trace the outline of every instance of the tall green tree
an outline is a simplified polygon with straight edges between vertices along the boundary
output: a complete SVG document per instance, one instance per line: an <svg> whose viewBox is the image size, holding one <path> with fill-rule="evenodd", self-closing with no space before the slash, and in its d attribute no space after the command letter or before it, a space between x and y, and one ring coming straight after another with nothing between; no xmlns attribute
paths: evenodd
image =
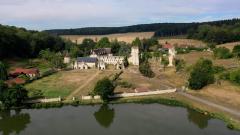
<svg viewBox="0 0 240 135"><path fill-rule="evenodd" d="M7 69L4 63L0 61L0 80L7 80L8 76L7 71Z"/></svg>
<svg viewBox="0 0 240 135"><path fill-rule="evenodd" d="M2 103L5 109L9 109L11 107L17 107L23 104L24 100L26 100L28 96L28 94L27 90L23 87L19 85L15 85L6 89L1 93L0 94L0 100Z"/></svg>
<svg viewBox="0 0 240 135"><path fill-rule="evenodd" d="M100 95L102 100L105 102L107 102L109 100L108 96L113 94L114 89L114 85L113 85L112 81L107 78L103 78L103 79L98 81L94 88L94 94L99 95Z"/></svg>
<svg viewBox="0 0 240 135"><path fill-rule="evenodd" d="M106 37L102 37L104 38L101 38L98 42L96 46L96 48L110 48L111 47L109 39Z"/></svg>
<svg viewBox="0 0 240 135"><path fill-rule="evenodd" d="M214 74L212 61L207 59L202 59L198 60L196 64L194 66L190 74L190 78L188 79L189 85L190 88L196 90L203 88L205 86L214 82Z"/></svg>

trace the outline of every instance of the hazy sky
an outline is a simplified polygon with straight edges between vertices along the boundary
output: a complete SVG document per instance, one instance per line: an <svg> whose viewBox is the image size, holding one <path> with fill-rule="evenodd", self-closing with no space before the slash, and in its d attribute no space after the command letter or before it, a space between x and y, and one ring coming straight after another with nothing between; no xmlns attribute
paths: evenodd
<svg viewBox="0 0 240 135"><path fill-rule="evenodd" d="M81 27L104 26L122 26L135 24L139 24L161 22L182 22L205 21L235 18L240 18L240 0L0 0L0 23L2 24L20 26L29 29L35 29L39 30L61 28L77 28Z"/></svg>

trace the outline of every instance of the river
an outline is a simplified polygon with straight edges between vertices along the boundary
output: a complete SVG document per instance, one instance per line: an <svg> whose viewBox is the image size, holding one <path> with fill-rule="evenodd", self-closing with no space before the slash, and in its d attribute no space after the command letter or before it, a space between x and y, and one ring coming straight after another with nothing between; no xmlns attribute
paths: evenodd
<svg viewBox="0 0 240 135"><path fill-rule="evenodd" d="M13 135L17 134L22 135L161 135L159 134L166 135L240 135L240 132L229 130L226 126L223 121L217 119L213 119L207 116L185 108L179 107L172 107L159 104L117 104L111 105L80 106L76 107L70 106L66 106L61 108L41 109L29 109L15 110L3 112L0 113L0 134L5 135Z"/></svg>

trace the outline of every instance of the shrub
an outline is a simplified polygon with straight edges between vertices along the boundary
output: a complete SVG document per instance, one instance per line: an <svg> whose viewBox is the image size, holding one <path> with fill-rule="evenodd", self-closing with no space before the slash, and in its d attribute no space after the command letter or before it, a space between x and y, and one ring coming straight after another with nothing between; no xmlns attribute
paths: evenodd
<svg viewBox="0 0 240 135"><path fill-rule="evenodd" d="M240 58L240 45L236 45L236 47L235 45L232 52L235 57Z"/></svg>
<svg viewBox="0 0 240 135"><path fill-rule="evenodd" d="M228 49L224 47L218 47L220 48L216 48L213 50L214 56L215 57L221 59L227 59L232 57L232 55L229 49Z"/></svg>
<svg viewBox="0 0 240 135"><path fill-rule="evenodd" d="M175 63L176 72L181 71L183 68L184 70L185 65L185 61L182 59L177 59L176 58Z"/></svg>
<svg viewBox="0 0 240 135"><path fill-rule="evenodd" d="M192 89L197 90L203 88L205 86L214 82L214 77L212 61L207 59L200 59L194 66L192 72L191 70L189 81L188 79L189 85L189 87Z"/></svg>
<svg viewBox="0 0 240 135"><path fill-rule="evenodd" d="M229 77L230 81L234 82L235 83L240 84L240 69L230 72Z"/></svg>
<svg viewBox="0 0 240 135"><path fill-rule="evenodd" d="M139 67L139 70L142 75L146 77L153 78L155 75L150 66L148 62L149 61L144 61L146 62L141 63Z"/></svg>
<svg viewBox="0 0 240 135"><path fill-rule="evenodd" d="M226 70L223 66L213 66L213 71L216 75L216 73L220 73Z"/></svg>

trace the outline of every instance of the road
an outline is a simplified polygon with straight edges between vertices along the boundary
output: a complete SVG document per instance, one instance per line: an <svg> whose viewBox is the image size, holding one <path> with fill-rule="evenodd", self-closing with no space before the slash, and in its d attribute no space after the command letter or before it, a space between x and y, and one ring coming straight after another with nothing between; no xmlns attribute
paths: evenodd
<svg viewBox="0 0 240 135"><path fill-rule="evenodd" d="M236 110L229 108L228 107L217 104L204 99L194 96L191 95L181 91L179 91L178 94L179 94L193 100L198 102L201 103L202 103L211 107L213 107L220 110L227 112L238 117L240 117L240 112Z"/></svg>

